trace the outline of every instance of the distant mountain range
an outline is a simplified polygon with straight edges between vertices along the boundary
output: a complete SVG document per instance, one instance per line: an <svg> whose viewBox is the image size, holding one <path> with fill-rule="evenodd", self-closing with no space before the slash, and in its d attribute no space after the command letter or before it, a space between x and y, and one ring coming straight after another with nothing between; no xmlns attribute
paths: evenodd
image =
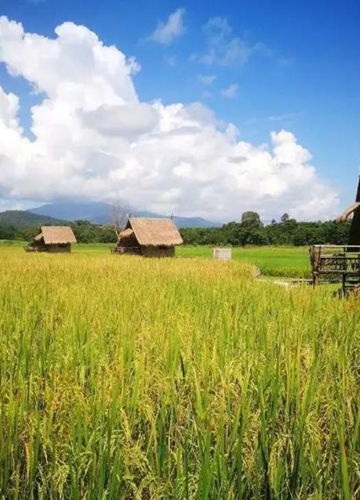
<svg viewBox="0 0 360 500"><path fill-rule="evenodd" d="M77 220L85 220L95 224L110 224L111 219L112 205L106 203L96 202L55 202L25 211L19 210L11 210L0 212L0 225L5 226L11 226L20 229L24 229L38 227L42 225L59 225L68 223ZM216 227L217 224L199 217L185 217L173 216L173 220L179 228L203 228ZM164 216L148 211L138 211L134 210L130 215L141 217L163 218ZM122 219L124 224L128 215L124 209Z"/></svg>
<svg viewBox="0 0 360 500"><path fill-rule="evenodd" d="M30 213L42 216L49 216L58 219L70 221L81 220L86 220L98 224L109 224L112 207L110 204L98 202L86 202L82 203L76 202L57 202L53 203L47 204L34 208L28 210Z"/></svg>
<svg viewBox="0 0 360 500"><path fill-rule="evenodd" d="M86 220L98 224L109 224L113 207L111 204L99 202L79 202L63 201L43 205L39 207L28 210L28 212L37 215L51 217L57 219L70 221L81 220ZM193 227L216 227L217 224L199 217L185 217L173 216L173 220L179 228ZM133 210L130 215L141 217L146 217L161 218L165 216L153 212ZM125 221L127 216L126 209L123 210L123 220Z"/></svg>

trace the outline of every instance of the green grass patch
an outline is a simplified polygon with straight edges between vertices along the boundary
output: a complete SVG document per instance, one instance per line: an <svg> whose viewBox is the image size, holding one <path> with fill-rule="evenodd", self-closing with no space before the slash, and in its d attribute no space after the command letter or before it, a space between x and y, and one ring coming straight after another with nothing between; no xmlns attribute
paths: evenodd
<svg viewBox="0 0 360 500"><path fill-rule="evenodd" d="M299 278L306 278L310 277L310 268L308 247L244 247L232 249L233 260L246 262L257 266L264 275L273 276ZM187 247L178 247L176 255L180 257L199 257L212 258L212 248L208 247Z"/></svg>

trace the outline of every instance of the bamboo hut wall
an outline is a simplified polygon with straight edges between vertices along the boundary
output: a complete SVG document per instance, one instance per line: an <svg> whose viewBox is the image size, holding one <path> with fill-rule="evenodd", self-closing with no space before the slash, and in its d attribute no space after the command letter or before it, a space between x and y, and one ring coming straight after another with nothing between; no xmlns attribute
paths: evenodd
<svg viewBox="0 0 360 500"><path fill-rule="evenodd" d="M146 257L174 257L175 255L175 248L174 246L164 247L146 246L142 246L141 249L141 254Z"/></svg>

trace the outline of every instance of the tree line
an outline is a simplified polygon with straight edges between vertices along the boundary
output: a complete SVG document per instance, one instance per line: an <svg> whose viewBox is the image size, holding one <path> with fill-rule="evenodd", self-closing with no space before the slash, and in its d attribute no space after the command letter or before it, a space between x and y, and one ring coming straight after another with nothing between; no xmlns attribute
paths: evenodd
<svg viewBox="0 0 360 500"><path fill-rule="evenodd" d="M209 228L186 228L180 229L185 245L233 246L258 245L280 245L299 246L315 244L346 244L348 240L350 222L339 223L335 221L317 222L297 222L294 218L290 218L288 214L284 214L279 222L273 221L265 226L256 212L246 212L242 214L240 222L232 222L225 224L221 227ZM106 225L93 224L87 221L76 221L70 224L79 243L117 243L116 228ZM31 241L38 232L38 228L26 229L0 225L0 240L16 240Z"/></svg>
<svg viewBox="0 0 360 500"><path fill-rule="evenodd" d="M181 231L185 244L190 245L242 246L249 245L280 245L299 246L315 244L335 244L342 245L348 242L350 223L348 222L339 223L335 221L317 222L298 222L285 213L279 222L273 220L270 224L264 225L261 221L259 214L255 212L246 212L242 214L240 222L231 222L220 227L214 228L190 228L182 229Z"/></svg>
<svg viewBox="0 0 360 500"><path fill-rule="evenodd" d="M117 237L113 227L105 225L92 224L92 223L84 220L80 220L67 224L72 228L77 239L78 243L116 243ZM6 226L0 225L0 240L11 240L32 241L39 231L39 228L19 228L12 226Z"/></svg>

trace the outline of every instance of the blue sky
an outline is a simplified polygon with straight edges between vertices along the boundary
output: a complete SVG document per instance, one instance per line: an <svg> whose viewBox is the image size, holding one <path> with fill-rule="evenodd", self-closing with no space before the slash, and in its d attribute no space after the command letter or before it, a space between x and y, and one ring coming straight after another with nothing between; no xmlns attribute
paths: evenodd
<svg viewBox="0 0 360 500"><path fill-rule="evenodd" d="M240 131L240 139L256 145L269 142L269 132L285 129L293 133L301 145L310 151L313 156L312 163L325 183L339 191L341 205L353 201L360 161L360 29L360 2L356 0L334 1L276 1L254 0L210 2L196 1L187 2L159 1L109 1L105 2L69 0L1 0L0 14L21 23L26 31L54 38L54 27L68 21L87 26L107 45L114 45L128 56L135 56L142 70L132 78L141 101L149 102L160 98L164 104L202 102L214 110L220 120L234 123ZM6 93L12 91L19 96L22 104L20 115L24 125L30 126L30 107L43 97L29 94L29 86L24 80L11 78L1 64L0 73L1 83ZM165 23L169 15L183 8L182 25L184 31L166 44L148 39L160 22ZM221 19L222 25L221 31L223 50L213 62L205 60L215 34L205 27L210 19ZM220 62L226 48L234 41L248 52L246 56Z"/></svg>

